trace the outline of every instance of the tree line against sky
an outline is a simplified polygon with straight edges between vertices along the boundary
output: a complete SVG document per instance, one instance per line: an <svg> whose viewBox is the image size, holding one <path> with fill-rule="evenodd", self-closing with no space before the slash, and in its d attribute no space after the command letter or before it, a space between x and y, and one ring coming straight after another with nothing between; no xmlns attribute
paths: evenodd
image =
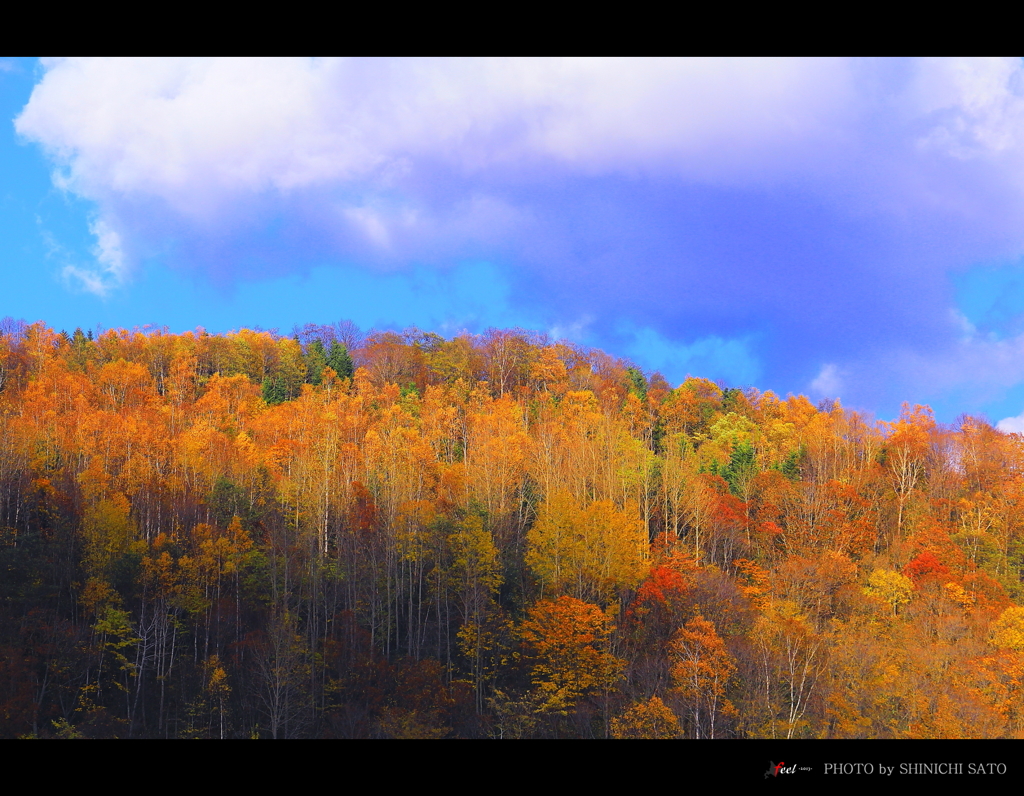
<svg viewBox="0 0 1024 796"><path fill-rule="evenodd" d="M728 387L692 376L677 387L607 354L515 329L446 338L422 331L362 333L350 323L303 327L290 336L245 329L224 335L113 330L94 335L8 321L0 329L0 732L9 737L657 737L702 738L1018 737L1024 721L1024 634L1022 441L970 416L942 427L925 407L907 407L894 422L875 422L837 403Z"/></svg>

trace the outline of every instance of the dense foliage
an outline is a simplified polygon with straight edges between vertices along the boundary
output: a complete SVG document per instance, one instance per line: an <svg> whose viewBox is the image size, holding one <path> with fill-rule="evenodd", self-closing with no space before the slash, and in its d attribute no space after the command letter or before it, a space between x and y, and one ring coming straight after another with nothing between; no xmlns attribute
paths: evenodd
<svg viewBox="0 0 1024 796"><path fill-rule="evenodd" d="M1023 441L972 417L943 428L925 407L908 407L895 423L873 422L837 404L729 388L691 377L677 388L607 355L516 330L447 339L418 331L361 335L350 324L304 328L292 337L248 330L227 334L108 331L96 336L6 322L0 336L0 735L52 737L1019 737L1024 729Z"/></svg>

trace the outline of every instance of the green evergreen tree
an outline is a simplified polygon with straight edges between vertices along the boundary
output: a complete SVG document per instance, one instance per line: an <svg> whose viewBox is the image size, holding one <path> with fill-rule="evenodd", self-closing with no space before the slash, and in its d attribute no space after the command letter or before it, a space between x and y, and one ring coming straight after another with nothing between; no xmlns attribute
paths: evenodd
<svg viewBox="0 0 1024 796"><path fill-rule="evenodd" d="M353 362L345 345L334 340L326 357L326 366L332 368L339 377L344 379L351 378L354 373Z"/></svg>
<svg viewBox="0 0 1024 796"><path fill-rule="evenodd" d="M782 463L778 467L779 471L790 480L795 482L799 480L801 476L801 463L805 454L805 449L802 445L799 449L792 451Z"/></svg>
<svg viewBox="0 0 1024 796"><path fill-rule="evenodd" d="M85 370L88 359L88 353L90 341L80 327L77 327L71 337L71 348L72 352L69 361L69 365L74 369L81 371Z"/></svg>
<svg viewBox="0 0 1024 796"><path fill-rule="evenodd" d="M629 391L637 396L641 401L646 400L648 385L647 380L643 373L637 368L632 366L627 368L626 372L627 378L627 386Z"/></svg>
<svg viewBox="0 0 1024 796"><path fill-rule="evenodd" d="M287 387L282 377L277 376L264 379L262 387L262 396L268 405L275 405L285 402L289 397Z"/></svg>
<svg viewBox="0 0 1024 796"><path fill-rule="evenodd" d="M307 378L310 384L319 385L321 382L323 369L327 366L328 358L327 352L321 339L314 339L307 347L305 354L305 359L307 367Z"/></svg>
<svg viewBox="0 0 1024 796"><path fill-rule="evenodd" d="M732 451L729 464L719 468L718 475L722 476L729 486L730 491L734 496L742 497L742 487L757 471L755 451L749 442L744 441L735 445Z"/></svg>

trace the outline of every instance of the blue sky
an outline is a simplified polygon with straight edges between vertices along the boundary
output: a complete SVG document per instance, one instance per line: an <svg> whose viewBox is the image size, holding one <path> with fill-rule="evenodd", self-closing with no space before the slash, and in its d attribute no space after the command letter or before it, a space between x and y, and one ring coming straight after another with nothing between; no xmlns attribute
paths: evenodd
<svg viewBox="0 0 1024 796"><path fill-rule="evenodd" d="M1024 372L1024 66L1014 59L922 60L72 60L0 60L0 217L0 313L61 328L158 326L221 332L247 325L290 331L293 325L350 319L365 329L419 327L445 334L519 325L598 347L679 382L689 373L744 386L842 399L845 405L891 418L902 401L930 404L947 423L966 411L1024 430Z"/></svg>

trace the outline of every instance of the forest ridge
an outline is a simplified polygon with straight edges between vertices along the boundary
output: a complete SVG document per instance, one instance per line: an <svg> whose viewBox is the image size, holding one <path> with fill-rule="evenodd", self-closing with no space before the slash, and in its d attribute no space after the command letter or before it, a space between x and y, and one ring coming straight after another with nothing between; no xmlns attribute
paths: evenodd
<svg viewBox="0 0 1024 796"><path fill-rule="evenodd" d="M1024 440L972 417L940 426L927 407L906 405L898 421L876 423L835 403L726 387L693 376L676 388L614 356L516 329L447 338L417 330L363 334L350 323L304 327L291 336L245 329L223 335L152 330L72 334L6 320L0 326L0 731L3 737L746 738L857 738L1020 737L1024 731Z"/></svg>

